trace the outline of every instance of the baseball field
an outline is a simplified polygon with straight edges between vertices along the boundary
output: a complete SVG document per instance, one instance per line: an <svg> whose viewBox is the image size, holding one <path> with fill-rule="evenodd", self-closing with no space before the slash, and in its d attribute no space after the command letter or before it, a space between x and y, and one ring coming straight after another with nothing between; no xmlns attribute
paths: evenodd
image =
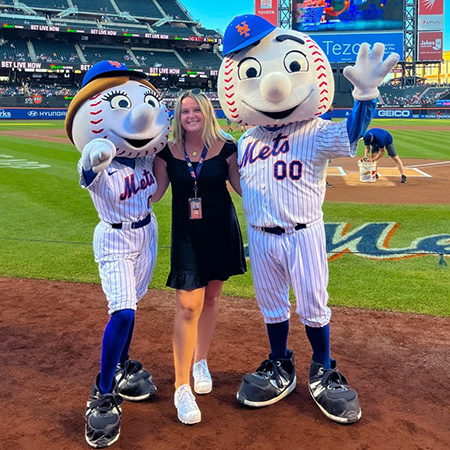
<svg viewBox="0 0 450 450"><path fill-rule="evenodd" d="M296 353L298 384L294 393L280 403L260 410L244 409L234 399L243 373L254 370L268 352L268 342L251 284L251 261L248 273L227 281L209 363L214 383L213 393L198 399L204 420L194 427L183 426L177 420L172 397L173 373L171 331L175 305L174 291L165 288L170 252L171 201L169 192L155 207L159 230L158 260L150 291L139 305L132 357L141 360L153 376L159 392L154 400L140 404L125 404L118 449L179 448L231 449L302 448L302 441L321 448L350 449L447 449L450 442L448 423L450 395L444 383L450 367L450 196L450 149L447 144L450 126L446 120L378 120L370 125L390 130L409 182L401 185L398 170L387 155L378 165L379 180L374 183L361 183L356 159L336 159L330 164L327 180L334 186L327 189L324 207L330 274L329 292L332 309L332 353L352 385L359 393L363 414L361 421L347 428L328 421L309 398L306 383L310 352L302 325L293 317L289 345ZM94 375L98 372L101 340L108 316L92 248L92 236L98 217L88 193L79 187L76 166L80 154L66 138L62 121L0 121L0 291L3 309L0 318L0 350L4 377L0 392L0 432L2 449L86 449L83 433L85 404ZM238 195L233 195L246 243L246 225ZM362 142L357 155L363 156ZM239 139L241 130L232 132Z"/></svg>

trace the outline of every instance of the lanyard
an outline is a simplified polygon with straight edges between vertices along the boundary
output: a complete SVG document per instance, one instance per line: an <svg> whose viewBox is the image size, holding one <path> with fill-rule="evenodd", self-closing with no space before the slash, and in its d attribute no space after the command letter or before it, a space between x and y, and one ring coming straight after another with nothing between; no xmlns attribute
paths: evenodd
<svg viewBox="0 0 450 450"><path fill-rule="evenodd" d="M201 171L203 163L205 159L208 150L206 146L204 146L202 153L198 162L197 168L196 171L194 171L192 163L190 160L185 148L184 144L183 143L184 154L187 165L191 175L194 180L194 194L196 198L198 189L197 184L197 180Z"/></svg>

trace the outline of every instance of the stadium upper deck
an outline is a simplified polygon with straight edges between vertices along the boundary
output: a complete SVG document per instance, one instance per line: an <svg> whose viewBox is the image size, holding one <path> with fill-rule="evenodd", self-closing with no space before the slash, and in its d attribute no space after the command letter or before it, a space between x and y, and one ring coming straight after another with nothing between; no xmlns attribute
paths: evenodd
<svg viewBox="0 0 450 450"><path fill-rule="evenodd" d="M217 31L205 29L193 19L187 10L176 0L145 0L137 2L133 0L54 0L26 0L20 3L15 3L11 0L0 0L0 18L2 25L0 33L0 50L5 61L14 61L15 49L21 49L18 61L33 63L78 63L82 65L91 65L104 56L109 58L113 55L130 66L135 66L143 69L160 68L167 59L173 62L175 57L180 69L218 70L221 60L219 48L222 37ZM162 52L157 58L139 58L133 52L134 48L140 52L146 48L152 48L151 53ZM2 68L15 68L10 64L4 64ZM190 57L186 60L181 56L187 54ZM146 62L153 62L155 66L150 66ZM27 68L36 68L31 63ZM48 68L45 64L39 67Z"/></svg>

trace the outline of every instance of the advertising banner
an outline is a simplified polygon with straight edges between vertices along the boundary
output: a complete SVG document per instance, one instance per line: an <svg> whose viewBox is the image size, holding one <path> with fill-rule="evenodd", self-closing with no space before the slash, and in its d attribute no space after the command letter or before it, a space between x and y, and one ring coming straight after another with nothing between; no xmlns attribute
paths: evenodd
<svg viewBox="0 0 450 450"><path fill-rule="evenodd" d="M423 15L419 16L418 27L419 31L423 31L444 30L444 15Z"/></svg>
<svg viewBox="0 0 450 450"><path fill-rule="evenodd" d="M19 108L0 108L0 120L5 119L30 119L34 120L41 119L65 119L67 111L66 109L49 109L41 108L37 109Z"/></svg>
<svg viewBox="0 0 450 450"><path fill-rule="evenodd" d="M276 26L278 25L278 0L255 0L255 14L262 17L268 21L272 24Z"/></svg>
<svg viewBox="0 0 450 450"><path fill-rule="evenodd" d="M444 0L418 0L418 27L419 31L428 30L435 30L440 31L444 30Z"/></svg>
<svg viewBox="0 0 450 450"><path fill-rule="evenodd" d="M385 50L386 54L393 52L398 53L402 58L403 52L403 32L396 33L382 33L364 34L360 33L354 34L315 34L311 36L318 44L326 54L331 63L336 63L355 62L361 43L366 42L372 47L374 43L381 42L385 44Z"/></svg>
<svg viewBox="0 0 450 450"><path fill-rule="evenodd" d="M419 16L424 15L443 15L444 9L444 0L419 0L418 9Z"/></svg>
<svg viewBox="0 0 450 450"><path fill-rule="evenodd" d="M441 61L443 58L443 31L436 31L432 32L418 32L418 61Z"/></svg>

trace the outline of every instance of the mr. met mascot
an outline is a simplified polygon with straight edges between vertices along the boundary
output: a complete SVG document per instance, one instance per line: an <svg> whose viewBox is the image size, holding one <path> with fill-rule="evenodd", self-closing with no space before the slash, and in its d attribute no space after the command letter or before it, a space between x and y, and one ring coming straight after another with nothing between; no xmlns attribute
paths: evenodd
<svg viewBox="0 0 450 450"><path fill-rule="evenodd" d="M115 61L102 61L93 66L84 77L81 90L76 94L69 107L66 120L66 133L82 155L78 166L81 187L88 189L100 219L94 234L94 251L104 291L108 301L110 318L103 335L100 372L97 376L87 403L85 426L86 443L95 448L102 448L111 445L119 438L122 400L141 401L155 394L156 388L148 371L144 370L139 361L129 359L128 353L133 333L137 303L146 293L154 271L157 248L157 225L150 200L157 187L152 168L154 155L164 147L168 139L170 122L168 111L156 89L145 79L144 73L129 70L125 65Z"/></svg>
<svg viewBox="0 0 450 450"><path fill-rule="evenodd" d="M275 27L264 19L254 15L237 16L228 26L223 41L223 59L219 74L219 99L226 116L238 124L256 126L247 131L239 141L238 158L244 210L248 225L248 241L255 293L267 329L271 353L254 372L244 375L237 397L239 402L252 407L269 406L291 393L297 384L294 354L287 346L290 318L289 288L293 289L296 299L296 312L305 328L312 350L308 384L310 394L323 413L331 420L345 424L357 422L361 416L358 395L350 386L330 355L330 310L327 304L328 265L322 207L325 195L327 163L330 159L355 155L358 141L363 135L373 115L379 93L377 87L400 57L393 53L383 62L384 44L376 43L369 55L369 44L362 43L354 67L345 67L344 74L353 84L354 107L347 120L337 123L319 118L332 104L334 93L333 73L326 56L320 47L308 36L299 32Z"/></svg>

